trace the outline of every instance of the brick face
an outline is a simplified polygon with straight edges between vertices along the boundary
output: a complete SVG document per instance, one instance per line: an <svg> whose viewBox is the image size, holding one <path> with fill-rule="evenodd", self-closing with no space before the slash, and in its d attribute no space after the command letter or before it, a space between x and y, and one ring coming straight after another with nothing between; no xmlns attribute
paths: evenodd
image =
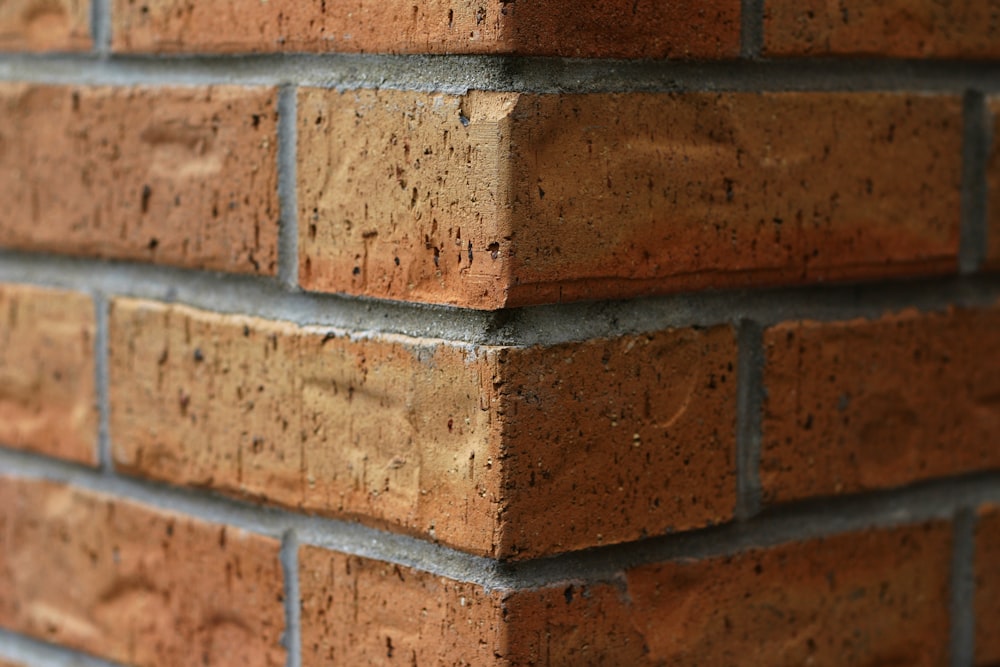
<svg viewBox="0 0 1000 667"><path fill-rule="evenodd" d="M736 57L739 50L739 0L679 1L666 4L652 0L615 0L611 2L548 0L520 4L462 0L432 0L418 4L396 0L360 0L352 3L281 0L247 6L231 0L206 0L195 4L174 0L155 0L139 3L128 0L113 0L113 49L124 52L286 52L483 53L587 57L716 59Z"/></svg>
<svg viewBox="0 0 1000 667"><path fill-rule="evenodd" d="M488 308L710 288L784 284L954 272L959 234L961 103L953 97L876 93L735 93L543 95L473 92L461 97L407 92L306 90L300 94L300 146L309 146L300 161L300 275L306 289Z"/></svg>
<svg viewBox="0 0 1000 667"><path fill-rule="evenodd" d="M789 322L767 329L764 340L766 356L761 478L765 500L775 502L893 487L924 479L1000 467L1000 456L994 446L994 435L1000 427L1000 342L994 334L1000 324L1000 310L994 308L978 310L949 309L946 313L919 313L910 311L873 320L837 322Z"/></svg>
<svg viewBox="0 0 1000 667"><path fill-rule="evenodd" d="M934 0L845 0L835 3L818 0L765 0L764 54L768 56L809 56L813 55L884 56L900 58L1000 58L1000 0L952 0L945 2Z"/></svg>
<svg viewBox="0 0 1000 667"><path fill-rule="evenodd" d="M95 311L91 299L84 294L14 285L0 285L0 432L0 443L5 446L88 464L96 463L98 419L94 359Z"/></svg>
<svg viewBox="0 0 1000 667"><path fill-rule="evenodd" d="M122 663L140 666L192 664L284 665L285 655L278 642L284 628L282 577L276 541L227 527L160 512L122 500L52 483L0 477L0 626Z"/></svg>
<svg viewBox="0 0 1000 667"><path fill-rule="evenodd" d="M608 543L728 520L734 505L735 343L732 329L682 330L603 341L534 348L464 348L437 341L388 336L353 339L327 330L138 301L118 300L111 310L111 435L116 465L124 471L184 485L202 486L298 508L399 528L482 554L525 557ZM539 502L552 509L551 515L536 512Z"/></svg>
<svg viewBox="0 0 1000 667"><path fill-rule="evenodd" d="M993 665L1000 662L1000 507L993 505L981 508L975 533L974 579L975 583L974 615L976 620L975 635L975 664L981 666Z"/></svg>
<svg viewBox="0 0 1000 667"><path fill-rule="evenodd" d="M275 273L277 236L276 93L272 88L205 87L184 88L52 86L0 83L0 109L5 121L0 133L0 185L5 193L5 205L0 215L0 245L8 248L139 261L195 268L270 275Z"/></svg>
<svg viewBox="0 0 1000 667"><path fill-rule="evenodd" d="M451 664L535 665L600 664L604 665L805 664L823 665L866 664L941 665L947 661L951 533L947 523L930 524L848 534L749 551L730 556L649 564L630 568L615 582L584 585L570 582L532 590L482 589L402 567L304 548L299 579L303 597L304 665L315 665L363 655L374 664L390 664L389 644L394 658Z"/></svg>
<svg viewBox="0 0 1000 667"><path fill-rule="evenodd" d="M85 51L91 49L90 22L91 4L89 0L8 0L0 5L0 51Z"/></svg>

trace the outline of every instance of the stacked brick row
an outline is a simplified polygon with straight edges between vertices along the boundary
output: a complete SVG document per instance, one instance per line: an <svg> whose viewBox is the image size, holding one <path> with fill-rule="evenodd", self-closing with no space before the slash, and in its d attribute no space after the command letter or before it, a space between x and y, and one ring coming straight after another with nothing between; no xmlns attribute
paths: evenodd
<svg viewBox="0 0 1000 667"><path fill-rule="evenodd" d="M475 0L235 3L231 0L15 0L0 7L0 456L0 663L85 654L119 665L588 664L858 664L992 664L1000 659L1000 285L989 271L1000 266L1000 87L973 85L972 71L1000 74L1000 2L993 0L602 2ZM484 67L519 68L538 81L554 70L603 72L608 80L583 91L413 85L320 87L314 74L347 63L333 53L355 53L351 67L398 67L401 81L429 54L475 56ZM783 91L780 75L799 66L838 72L851 63L891 72L939 67L955 83L810 87ZM288 53L314 53L307 80L275 75ZM672 85L676 61L705 61L703 85ZM478 322L497 323L480 336L433 328L436 317ZM399 308L432 322L419 332L384 323ZM660 86L629 85L636 59L659 73ZM760 79L732 90L713 82L727 67ZM326 314L359 300L367 314L350 326ZM590 312L617 313L599 335L576 319ZM249 63L264 82L242 83L226 75ZM172 282L198 285L196 303L177 298ZM115 69L126 64L149 80L118 82ZM82 76L48 75L75 65ZM568 303L608 299L589 310ZM212 301L235 285L240 297Z"/></svg>

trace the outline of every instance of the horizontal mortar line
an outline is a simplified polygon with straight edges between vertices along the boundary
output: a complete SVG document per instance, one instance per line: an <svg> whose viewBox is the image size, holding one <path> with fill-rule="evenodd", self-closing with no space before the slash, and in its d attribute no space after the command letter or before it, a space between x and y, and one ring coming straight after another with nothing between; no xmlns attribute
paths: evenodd
<svg viewBox="0 0 1000 667"><path fill-rule="evenodd" d="M543 305L495 311L485 311L333 294L309 293L287 288L274 279L143 264L0 250L0 283L16 283L75 290L115 297L132 297L185 305L219 313L234 314L338 329L363 335L396 334L441 340L461 345L547 345L693 326L712 326L749 320L765 326L785 321L805 319L823 321L871 318L911 308L921 311L942 311L950 305L973 307L1000 304L1000 274L937 277L872 283L838 283L809 286L714 290L620 300Z"/></svg>
<svg viewBox="0 0 1000 667"><path fill-rule="evenodd" d="M28 667L122 667L119 663L115 663L102 659L65 647L44 642L40 640L5 629L0 628L0 658L24 663Z"/></svg>
<svg viewBox="0 0 1000 667"><path fill-rule="evenodd" d="M873 529L888 529L935 520L953 520L962 512L983 504L1000 503L1000 472L984 472L926 481L899 488L855 494L842 497L820 497L769 510L751 520L579 551L536 560L501 564L500 572L509 588L526 589L541 588L564 582L619 582L629 568L673 561L729 556L757 548L765 548Z"/></svg>
<svg viewBox="0 0 1000 667"><path fill-rule="evenodd" d="M773 509L749 520L525 561L501 561L473 555L423 540L342 520L313 516L226 498L207 492L114 475L30 453L0 449L0 476L53 481L213 523L227 525L281 540L292 530L299 543L409 567L453 580L478 585L487 590L528 590L570 582L590 583L619 582L624 572L633 567L671 561L733 555L754 548L764 548L870 529L881 529L951 518L962 510L988 503L1000 503L1000 472L980 473L944 478L905 487L841 497L813 499Z"/></svg>
<svg viewBox="0 0 1000 667"><path fill-rule="evenodd" d="M103 473L92 468L25 452L0 448L0 476L58 482L119 499L135 502L164 511L193 517L207 522L234 527L281 541L292 530L299 543L414 568L459 581L477 584L492 590L499 582L495 575L496 560L473 555L410 536L369 527L350 521L304 514L271 506L259 505L218 495L210 491L173 486L112 473Z"/></svg>
<svg viewBox="0 0 1000 667"><path fill-rule="evenodd" d="M750 60L706 62L631 60L600 60L486 55L269 54L162 56L113 55L109 57L92 54L62 55L2 54L0 58L0 80L32 81L43 83L128 85L147 84L186 84L297 85L341 88L384 88L462 93L470 89L548 93L626 92L631 91L694 91L903 90L960 92L970 88L991 92L1000 91L1000 62L849 59Z"/></svg>

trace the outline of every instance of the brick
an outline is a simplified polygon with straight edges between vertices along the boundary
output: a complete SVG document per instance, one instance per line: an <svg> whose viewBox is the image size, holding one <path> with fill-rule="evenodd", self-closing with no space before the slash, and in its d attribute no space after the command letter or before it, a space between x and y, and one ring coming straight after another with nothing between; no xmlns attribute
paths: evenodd
<svg viewBox="0 0 1000 667"><path fill-rule="evenodd" d="M520 4L457 0L429 0L418 5L400 0L361 0L352 3L275 0L250 6L231 0L204 0L196 4L175 0L113 0L113 50L124 52L291 52L482 53L595 57L708 59L735 58L739 53L740 3L736 0L679 0L668 4L651 0L616 0L612 2L548 0Z"/></svg>
<svg viewBox="0 0 1000 667"><path fill-rule="evenodd" d="M1000 270L1000 97L988 98L987 107L990 113L990 122L988 126L991 130L992 143L987 164L987 224L988 228L985 267L992 270Z"/></svg>
<svg viewBox="0 0 1000 667"><path fill-rule="evenodd" d="M650 335L503 351L498 355L499 401L504 466L505 524L501 552L512 554L567 551L651 535L721 523L733 517L735 502L736 341L732 328L725 326L704 330L673 330Z"/></svg>
<svg viewBox="0 0 1000 667"><path fill-rule="evenodd" d="M284 665L285 653L279 644L284 627L282 572L278 558L279 542L230 527L215 525L88 491L49 482L0 477L0 626L119 662L140 666L192 664Z"/></svg>
<svg viewBox="0 0 1000 667"><path fill-rule="evenodd" d="M1000 0L855 0L844 0L834 3L823 0L765 0L763 54L772 57L795 56L862 56L908 58L951 58L986 59L1000 57Z"/></svg>
<svg viewBox="0 0 1000 667"><path fill-rule="evenodd" d="M627 570L615 582L584 584L569 581L532 590L500 589L490 590L397 566L305 548L300 561L304 666L328 664L333 660L385 665L399 659L424 664L540 665L871 664L939 665L947 663L951 533L948 524L938 523L846 534L748 551L729 556L641 565Z"/></svg>
<svg viewBox="0 0 1000 667"><path fill-rule="evenodd" d="M974 563L976 588L974 604L976 624L975 639L976 652L975 657L975 664L985 666L1000 663L1000 508L995 505L988 505L980 508L975 534L975 558Z"/></svg>
<svg viewBox="0 0 1000 667"><path fill-rule="evenodd" d="M89 296L79 293L8 284L0 286L0 445L88 464L96 464L98 422L94 358L95 314L94 306Z"/></svg>
<svg viewBox="0 0 1000 667"><path fill-rule="evenodd" d="M91 4L89 0L8 0L0 4L0 51L86 51L91 48L90 21Z"/></svg>
<svg viewBox="0 0 1000 667"><path fill-rule="evenodd" d="M278 217L276 147L276 91L272 88L244 88L228 86L180 88L56 86L0 83L0 111L5 119L0 134L0 186L5 194L5 205L0 215L0 245L9 248L167 264L191 268L271 275L275 273Z"/></svg>
<svg viewBox="0 0 1000 667"><path fill-rule="evenodd" d="M462 96L397 91L301 89L299 97L300 280L306 289L488 309L582 299L619 298L687 290L882 278L956 271L960 221L961 101L955 97L893 93L731 93L543 95L474 91Z"/></svg>
<svg viewBox="0 0 1000 667"><path fill-rule="evenodd" d="M24 663L18 662L14 662L0 657L0 667L28 667Z"/></svg>
<svg viewBox="0 0 1000 667"><path fill-rule="evenodd" d="M110 431L116 465L123 471L179 484L205 487L430 537L449 545L486 555L527 557L715 523L731 518L734 504L735 342L732 328L669 331L612 340L534 348L472 347L398 336L349 337L340 332L140 301L118 300L111 306Z"/></svg>
<svg viewBox="0 0 1000 667"><path fill-rule="evenodd" d="M931 478L1000 467L1000 455L993 443L1000 423L1000 341L995 334L1000 323L1000 310L994 308L977 310L950 309L943 313L903 312L878 319L837 322L789 322L770 328L763 334L766 356L761 477L765 501L774 502L887 488Z"/></svg>
<svg viewBox="0 0 1000 667"><path fill-rule="evenodd" d="M475 584L460 582L404 566L303 546L299 552L303 665L359 664L374 665L410 664L475 665L496 664L496 657L503 650L502 637L505 626L498 613L498 597Z"/></svg>

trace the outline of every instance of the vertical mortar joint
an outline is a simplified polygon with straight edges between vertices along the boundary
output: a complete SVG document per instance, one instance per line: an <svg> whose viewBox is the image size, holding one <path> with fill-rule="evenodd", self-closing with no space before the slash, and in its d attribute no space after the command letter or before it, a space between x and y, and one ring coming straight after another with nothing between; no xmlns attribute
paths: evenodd
<svg viewBox="0 0 1000 667"><path fill-rule="evenodd" d="M737 497L735 513L738 520L746 520L761 512L761 489L759 473L761 440L761 414L764 395L763 380L764 355L763 350L763 329L759 323L749 320L743 320L739 322L738 337L737 411L736 438L736 463Z"/></svg>

